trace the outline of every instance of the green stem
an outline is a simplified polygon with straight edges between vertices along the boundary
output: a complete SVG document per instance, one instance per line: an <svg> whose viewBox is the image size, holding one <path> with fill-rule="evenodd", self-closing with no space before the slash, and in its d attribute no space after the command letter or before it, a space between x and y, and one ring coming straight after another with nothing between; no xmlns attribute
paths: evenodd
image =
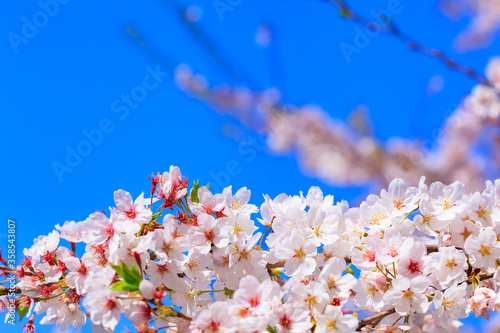
<svg viewBox="0 0 500 333"><path fill-rule="evenodd" d="M391 280L390 279L387 275L387 274L383 272L383 271L378 265L378 263L376 266L379 271L384 275L384 278L385 276L387 280Z"/></svg>
<svg viewBox="0 0 500 333"><path fill-rule="evenodd" d="M187 197L187 193L183 198L185 199L185 206L187 210L190 214L192 216L193 214L190 209L189 206Z"/></svg>
<svg viewBox="0 0 500 333"><path fill-rule="evenodd" d="M416 208L407 214L401 222L401 223L407 219L411 214L419 209L418 207Z"/></svg>
<svg viewBox="0 0 500 333"><path fill-rule="evenodd" d="M259 247L262 251L262 243L264 239L265 236L271 227L272 223L270 224L269 225L262 236L259 244Z"/></svg>
<svg viewBox="0 0 500 333"><path fill-rule="evenodd" d="M220 292L225 292L225 290L209 290L205 291L198 291L198 295L200 295L204 293Z"/></svg>
<svg viewBox="0 0 500 333"><path fill-rule="evenodd" d="M67 291L64 291L61 293L57 295L46 298L35 298L34 300L35 302L44 301L59 297L60 296L66 293L69 289L65 290Z"/></svg>

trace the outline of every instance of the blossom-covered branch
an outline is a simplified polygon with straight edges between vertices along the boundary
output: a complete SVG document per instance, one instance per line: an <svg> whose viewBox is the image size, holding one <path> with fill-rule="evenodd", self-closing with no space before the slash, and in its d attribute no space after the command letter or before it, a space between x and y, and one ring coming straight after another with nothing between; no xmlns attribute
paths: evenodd
<svg viewBox="0 0 500 333"><path fill-rule="evenodd" d="M452 18L456 18L465 15L472 17L471 22L465 31L458 36L457 43L460 49L464 50L468 50L481 47L485 47L495 40L495 37L498 33L500 26L500 3L495 0L441 0L441 9Z"/></svg>

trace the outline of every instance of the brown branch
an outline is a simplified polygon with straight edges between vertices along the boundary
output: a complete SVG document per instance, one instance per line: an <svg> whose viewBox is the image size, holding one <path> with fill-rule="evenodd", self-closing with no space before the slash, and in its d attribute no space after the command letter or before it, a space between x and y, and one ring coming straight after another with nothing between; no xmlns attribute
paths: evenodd
<svg viewBox="0 0 500 333"><path fill-rule="evenodd" d="M485 274L479 275L479 280L482 281L493 278L493 277L495 273L489 273ZM471 282L468 283L471 284Z"/></svg>
<svg viewBox="0 0 500 333"><path fill-rule="evenodd" d="M6 296L10 294L21 294L22 292L20 288L16 287L12 289L7 287L0 287L0 296Z"/></svg>
<svg viewBox="0 0 500 333"><path fill-rule="evenodd" d="M461 64L447 55L441 50L433 48L427 47L417 42L399 29L392 21L388 21L386 26L373 22L369 20L352 10L345 0L318 0L321 1L337 5L340 15L345 18L350 19L363 25L371 30L388 34L393 36L403 42L412 50L425 55L429 56L438 60L451 69L466 75L471 78L488 87L495 88L494 84L481 74L469 67Z"/></svg>
<svg viewBox="0 0 500 333"><path fill-rule="evenodd" d="M396 312L395 307L388 310L371 316L366 318L359 321L357 331L361 331L362 328L367 326L371 324L375 326L379 323L378 322L387 316ZM281 260L276 263L266 265L267 269L283 267L286 262L285 260ZM483 281L494 277L494 273L489 273L485 274L479 275L479 281ZM427 253L438 252L438 247L430 244L427 248ZM468 284L472 284L472 280L468 280Z"/></svg>
<svg viewBox="0 0 500 333"><path fill-rule="evenodd" d="M388 310L371 316L359 321L357 331L361 331L362 328L367 326L373 323L378 324L378 322L387 316L396 312L395 308L392 308ZM482 281L492 278L493 278L494 274L495 273L489 273L485 274L479 275L479 280ZM468 285L469 284L473 283L470 281L468 281Z"/></svg>
<svg viewBox="0 0 500 333"><path fill-rule="evenodd" d="M395 308L393 308L386 311L378 313L378 314L371 316L359 321L357 331L361 331L362 328L373 323L381 320L387 316L396 312Z"/></svg>
<svg viewBox="0 0 500 333"><path fill-rule="evenodd" d="M276 268L280 268L285 266L283 265L287 262L284 260L280 260L282 261L279 261L273 264L268 263L266 266L267 269Z"/></svg>
<svg viewBox="0 0 500 333"><path fill-rule="evenodd" d="M438 252L439 250L437 246L432 245L428 245L427 247L427 251L428 255L429 253Z"/></svg>
<svg viewBox="0 0 500 333"><path fill-rule="evenodd" d="M176 316L180 318L188 321L192 321L192 318L189 317L185 315L180 312L176 311L177 313L177 315Z"/></svg>

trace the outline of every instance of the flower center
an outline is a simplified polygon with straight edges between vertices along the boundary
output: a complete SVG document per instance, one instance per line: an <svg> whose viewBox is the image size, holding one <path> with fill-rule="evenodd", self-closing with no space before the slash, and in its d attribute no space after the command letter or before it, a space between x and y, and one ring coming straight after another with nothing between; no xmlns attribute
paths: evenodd
<svg viewBox="0 0 500 333"><path fill-rule="evenodd" d="M382 220L388 217L388 216L380 212L371 214L369 221L371 225L378 225L380 222Z"/></svg>
<svg viewBox="0 0 500 333"><path fill-rule="evenodd" d="M479 251L483 256L487 256L491 254L490 247L488 246L481 245Z"/></svg>
<svg viewBox="0 0 500 333"><path fill-rule="evenodd" d="M337 327L336 322L332 321L329 321L327 325L328 328L331 329L337 329Z"/></svg>
<svg viewBox="0 0 500 333"><path fill-rule="evenodd" d="M398 254L398 252L396 248L395 247L391 247L388 254L392 257L396 257Z"/></svg>
<svg viewBox="0 0 500 333"><path fill-rule="evenodd" d="M394 199L393 202L395 208L400 209L403 207L403 200L400 196L400 198Z"/></svg>
<svg viewBox="0 0 500 333"><path fill-rule="evenodd" d="M490 211L489 207L483 204L478 211L478 216L482 218L485 218L489 216Z"/></svg>
<svg viewBox="0 0 500 333"><path fill-rule="evenodd" d="M211 320L210 325L209 324L208 329L213 331L218 330L219 326L219 323L214 321L215 320Z"/></svg>
<svg viewBox="0 0 500 333"><path fill-rule="evenodd" d="M442 204L443 209L445 210L451 208L453 206L452 203L446 200L444 200Z"/></svg>
<svg viewBox="0 0 500 333"><path fill-rule="evenodd" d="M137 215L137 214L134 208L131 209L126 212L127 217L130 219L135 219Z"/></svg>
<svg viewBox="0 0 500 333"><path fill-rule="evenodd" d="M244 206L242 205L244 204L242 204L238 202L233 200L231 203L231 209L236 210Z"/></svg>
<svg viewBox="0 0 500 333"><path fill-rule="evenodd" d="M403 293L403 297L408 298L406 299L411 300L413 296L414 293L409 289L407 290Z"/></svg>
<svg viewBox="0 0 500 333"><path fill-rule="evenodd" d="M303 259L301 258L305 257L305 253L302 250L302 248L298 249L295 252L294 258L295 257L296 257L300 259Z"/></svg>
<svg viewBox="0 0 500 333"><path fill-rule="evenodd" d="M206 238L211 241L213 240L215 236L213 230L209 230L211 231L207 231L205 234Z"/></svg>
<svg viewBox="0 0 500 333"><path fill-rule="evenodd" d="M260 302L259 298L255 297L251 299L250 303L251 307L257 307L260 303Z"/></svg>
<svg viewBox="0 0 500 333"><path fill-rule="evenodd" d="M105 302L105 307L109 309L110 310L112 310L116 308L116 302L112 299L108 299L106 303Z"/></svg>
<svg viewBox="0 0 500 333"><path fill-rule="evenodd" d="M412 274L413 273L420 272L420 269L418 261L414 261L410 259L410 264L409 262L408 268Z"/></svg>
<svg viewBox="0 0 500 333"><path fill-rule="evenodd" d="M87 268L83 263L77 271L79 273L83 275L86 275L87 273Z"/></svg>
<svg viewBox="0 0 500 333"><path fill-rule="evenodd" d="M285 316L281 318L280 322L281 326L282 326L287 329L289 329L291 325L291 323L289 319L288 319L286 315Z"/></svg>
<svg viewBox="0 0 500 333"><path fill-rule="evenodd" d="M457 266L457 265L453 259L451 259L447 261L446 266L447 267L452 268Z"/></svg>
<svg viewBox="0 0 500 333"><path fill-rule="evenodd" d="M376 255L374 251L366 251L363 255L364 260L365 260L369 262L374 262L376 258Z"/></svg>

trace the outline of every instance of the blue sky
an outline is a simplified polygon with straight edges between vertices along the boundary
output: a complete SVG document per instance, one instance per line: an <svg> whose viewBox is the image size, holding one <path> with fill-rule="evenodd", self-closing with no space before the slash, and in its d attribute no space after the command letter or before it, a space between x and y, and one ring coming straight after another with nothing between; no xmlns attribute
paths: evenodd
<svg viewBox="0 0 500 333"><path fill-rule="evenodd" d="M253 192L252 203L260 205L263 192L275 196L281 193L295 194L316 185L339 199L351 200L367 193L365 188L343 188L327 186L315 178L303 175L295 160L289 156L272 156L262 146L253 132L246 133L256 142L248 147L256 153L238 153L239 143L225 136L221 127L233 120L188 97L176 88L169 63L187 63L214 83L240 84L222 70L185 29L170 1L155 0L142 3L128 0L117 2L77 1L61 0L58 7L47 7L52 16L40 14L48 0L11 2L0 14L0 74L0 96L4 106L1 113L0 144L3 159L1 164L0 247L5 250L7 218L17 220L17 246L20 259L22 248L30 246L36 237L50 232L55 224L70 220L81 221L98 208L107 210L113 203L113 190L124 189L136 196L149 189L147 175L177 165L192 180L200 179L200 183L223 181L228 168L238 170L227 179L235 189L246 186ZM395 136L430 140L445 118L476 82L448 69L434 59L409 51L405 45L391 37L381 35L370 39L348 63L340 48L341 43L353 44L357 25L340 17L333 6L314 0L232 1L231 9L219 15L212 1L187 2L178 0L182 6L197 4L204 12L198 26L216 41L218 49L238 72L259 87L266 88L276 85L282 90L286 103L321 105L333 118L345 119L354 107L363 103L369 108L377 136L384 140ZM426 45L440 48L461 62L482 72L489 57L498 53L500 45L497 41L486 50L460 53L453 49L453 40L468 22L466 18L452 23L436 9L436 2L401 0L393 19L401 29ZM253 40L257 27L265 22L275 27L277 39L273 49L278 58L270 67L266 50L256 45ZM356 2L352 7L367 16L388 8L390 1L374 0L367 4ZM427 94L428 80L439 74L445 82L442 91L431 97ZM125 32L128 24L148 42L148 49L139 47ZM139 103L127 106L123 98L133 92L143 94ZM78 149L86 155L79 159L67 156ZM89 134L95 143L86 144ZM38 326L41 333L49 330Z"/></svg>

